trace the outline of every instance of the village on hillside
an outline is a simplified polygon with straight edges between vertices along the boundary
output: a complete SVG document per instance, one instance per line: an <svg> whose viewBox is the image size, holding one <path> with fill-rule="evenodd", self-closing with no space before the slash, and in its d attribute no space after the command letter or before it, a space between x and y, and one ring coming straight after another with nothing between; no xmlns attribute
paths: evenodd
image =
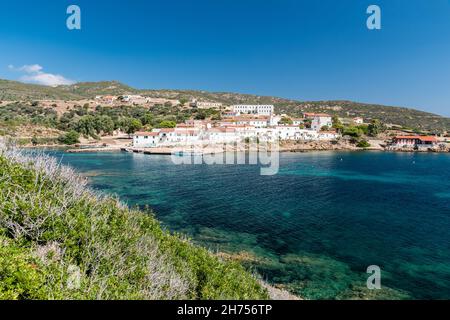
<svg viewBox="0 0 450 320"><path fill-rule="evenodd" d="M33 102L45 110L49 110L62 120L69 113L74 114L73 106L78 105L87 115L103 109L117 110L125 105L146 110L151 113L156 107L169 108L173 106L190 112L205 113L204 117L192 117L178 121L164 121L155 125L138 125L125 129L121 125L108 133L100 134L93 140L84 132L77 143L67 143L79 147L68 151L75 152L118 150L154 153L171 153L174 148L204 145L217 145L243 142L268 143L279 143L281 151L322 150L356 150L360 149L445 152L449 150L448 138L413 133L388 124L383 124L375 119L364 119L358 116L340 117L323 112L303 112L301 117L293 117L287 114L276 114L274 105L266 104L242 104L228 105L215 101L201 101L194 99L182 101L176 99L148 97L140 95L99 95L94 98L80 101L66 101L44 100ZM13 102L2 101L2 105L7 105Z"/></svg>
<svg viewBox="0 0 450 320"><path fill-rule="evenodd" d="M343 134L339 129L340 125L368 126L361 117L345 118L338 118L326 113L304 113L302 118L293 118L285 114L276 114L274 105L252 105L248 104L226 105L216 102L191 100L188 107L199 109L213 109L220 110L220 119L213 120L209 119L201 120L190 119L171 128L154 128L150 131L138 131L133 134L132 148L127 148L123 150L139 152L149 149L156 153L166 148L171 148L200 145L201 144L214 145L235 143L244 141L271 142L284 142L288 144L292 142L326 142L330 144L341 139ZM433 136L403 135L395 135L388 141L375 141L374 147L368 142L359 143L359 148L365 148L397 150L438 151L447 149L446 141ZM109 96L96 98L106 103L113 104L119 101L136 104L169 103L179 104L180 102L161 99L147 98L137 95L128 95L119 97Z"/></svg>

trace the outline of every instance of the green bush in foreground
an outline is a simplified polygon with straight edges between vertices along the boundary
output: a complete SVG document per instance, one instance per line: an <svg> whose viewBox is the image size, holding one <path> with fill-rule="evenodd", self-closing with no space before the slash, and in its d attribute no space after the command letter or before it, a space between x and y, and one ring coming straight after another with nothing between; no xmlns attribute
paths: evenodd
<svg viewBox="0 0 450 320"><path fill-rule="evenodd" d="M267 292L253 275L249 274L238 263L221 261L205 249L193 245L181 236L170 234L162 229L156 219L147 214L127 208L114 198L96 195L86 187L86 181L68 168L58 166L54 160L42 156L27 158L16 151L0 150L0 299L268 299Z"/></svg>

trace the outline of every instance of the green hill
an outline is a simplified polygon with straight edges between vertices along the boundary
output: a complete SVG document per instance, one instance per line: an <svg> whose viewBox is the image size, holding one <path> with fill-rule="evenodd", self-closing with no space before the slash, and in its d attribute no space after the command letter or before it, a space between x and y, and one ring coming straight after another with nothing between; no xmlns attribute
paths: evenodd
<svg viewBox="0 0 450 320"><path fill-rule="evenodd" d="M171 234L163 230L151 214L129 209L113 198L97 195L86 187L86 181L68 168L59 166L53 159L44 156L28 157L14 150L7 150L0 145L0 299L268 299L267 292L256 278L244 270L238 263L221 261L205 249L193 245L181 236Z"/></svg>
<svg viewBox="0 0 450 320"><path fill-rule="evenodd" d="M91 82L79 83L67 86L50 87L26 84L12 81L0 80L0 100L16 101L49 99L76 100L87 98L91 99L98 95L109 95L140 94L156 98L181 99L193 99L220 102L226 105L239 104L274 104L277 113L285 113L292 116L298 116L303 112L325 112L342 117L362 117L368 120L373 119L379 119L386 123L398 125L412 129L439 132L450 131L450 118L409 108L388 106L347 101L323 101L305 102L267 96L260 96L248 94L186 90L145 90L135 89L116 81Z"/></svg>
<svg viewBox="0 0 450 320"><path fill-rule="evenodd" d="M79 95L75 94L61 90L61 87L52 87L22 83L20 82L5 80L0 80L0 100L12 101L33 100L57 99L66 100L77 100L83 98Z"/></svg>
<svg viewBox="0 0 450 320"><path fill-rule="evenodd" d="M57 88L62 92L65 92L76 95L86 98L93 98L98 95L113 95L134 94L139 92L139 91L121 83L116 81L105 81L101 82L84 82L78 83L68 86L61 86Z"/></svg>

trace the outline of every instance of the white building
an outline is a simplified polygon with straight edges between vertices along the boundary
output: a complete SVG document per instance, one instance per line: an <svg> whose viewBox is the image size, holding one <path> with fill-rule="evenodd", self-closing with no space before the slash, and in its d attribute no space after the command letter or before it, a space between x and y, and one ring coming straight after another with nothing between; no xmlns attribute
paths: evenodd
<svg viewBox="0 0 450 320"><path fill-rule="evenodd" d="M236 142L242 141L247 138L257 138L261 141L296 140L307 141L330 140L336 139L341 135L332 131L318 131L311 129L301 129L296 125L286 125L270 127L262 127L253 125L232 123L232 124L212 128L207 126L202 128L186 125L180 125L176 128L171 128L155 129L151 132L139 132L134 135L133 142L133 146L138 148L167 147L191 145L195 145L203 143L218 144Z"/></svg>
<svg viewBox="0 0 450 320"><path fill-rule="evenodd" d="M312 129L316 131L320 131L324 126L331 128L333 124L332 122L332 118L330 115L326 114L315 114L312 119L311 126Z"/></svg>
<svg viewBox="0 0 450 320"><path fill-rule="evenodd" d="M142 96L138 95L123 95L121 99L124 102L140 104L144 104L148 102L148 99Z"/></svg>
<svg viewBox="0 0 450 320"><path fill-rule="evenodd" d="M99 101L104 104L108 104L110 105L114 104L114 103L117 99L118 98L114 96L110 96L106 95L108 96L97 96L96 95L95 100Z"/></svg>
<svg viewBox="0 0 450 320"><path fill-rule="evenodd" d="M335 140L339 138L340 136L340 134L334 131L322 131L318 133L317 141L318 140L322 140L326 141Z"/></svg>
<svg viewBox="0 0 450 320"><path fill-rule="evenodd" d="M240 113L243 114L253 114L271 116L274 112L274 106L272 105L233 105L232 107L234 112Z"/></svg>
<svg viewBox="0 0 450 320"><path fill-rule="evenodd" d="M277 126L281 120L282 118L281 116L275 115L271 115L269 121L269 125L272 126Z"/></svg>
<svg viewBox="0 0 450 320"><path fill-rule="evenodd" d="M282 126L276 126L273 131L275 134L277 139L284 140L296 140L299 138L295 138L299 135L300 130L298 126L288 125L284 125Z"/></svg>
<svg viewBox="0 0 450 320"><path fill-rule="evenodd" d="M364 124L364 119L360 117L357 117L353 118L353 123L357 124L359 125Z"/></svg>
<svg viewBox="0 0 450 320"><path fill-rule="evenodd" d="M200 109L220 109L223 105L222 103L206 101L198 101L194 100L192 103L192 106L197 108Z"/></svg>
<svg viewBox="0 0 450 320"><path fill-rule="evenodd" d="M157 132L138 132L134 134L133 141L133 146L137 148L148 148L155 147L159 146L160 142L159 133Z"/></svg>
<svg viewBox="0 0 450 320"><path fill-rule="evenodd" d="M265 117L267 116L261 117L241 116L239 117L229 118L222 120L218 122L219 126L223 127L235 125L242 125L253 126L257 128L261 128L268 127L270 124L270 117Z"/></svg>

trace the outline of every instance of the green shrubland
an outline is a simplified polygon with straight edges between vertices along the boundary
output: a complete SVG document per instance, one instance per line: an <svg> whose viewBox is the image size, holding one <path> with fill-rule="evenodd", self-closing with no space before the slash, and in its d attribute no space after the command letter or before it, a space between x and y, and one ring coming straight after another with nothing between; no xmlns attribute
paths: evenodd
<svg viewBox="0 0 450 320"><path fill-rule="evenodd" d="M76 174L69 168L60 166L51 158L44 156L25 156L17 151L0 148L0 299L267 299L268 295L258 279L236 262L222 261L205 249L191 244L189 240L180 235L172 234L162 229L158 222L152 215L128 208L114 198L97 194L86 186L86 180Z"/></svg>

